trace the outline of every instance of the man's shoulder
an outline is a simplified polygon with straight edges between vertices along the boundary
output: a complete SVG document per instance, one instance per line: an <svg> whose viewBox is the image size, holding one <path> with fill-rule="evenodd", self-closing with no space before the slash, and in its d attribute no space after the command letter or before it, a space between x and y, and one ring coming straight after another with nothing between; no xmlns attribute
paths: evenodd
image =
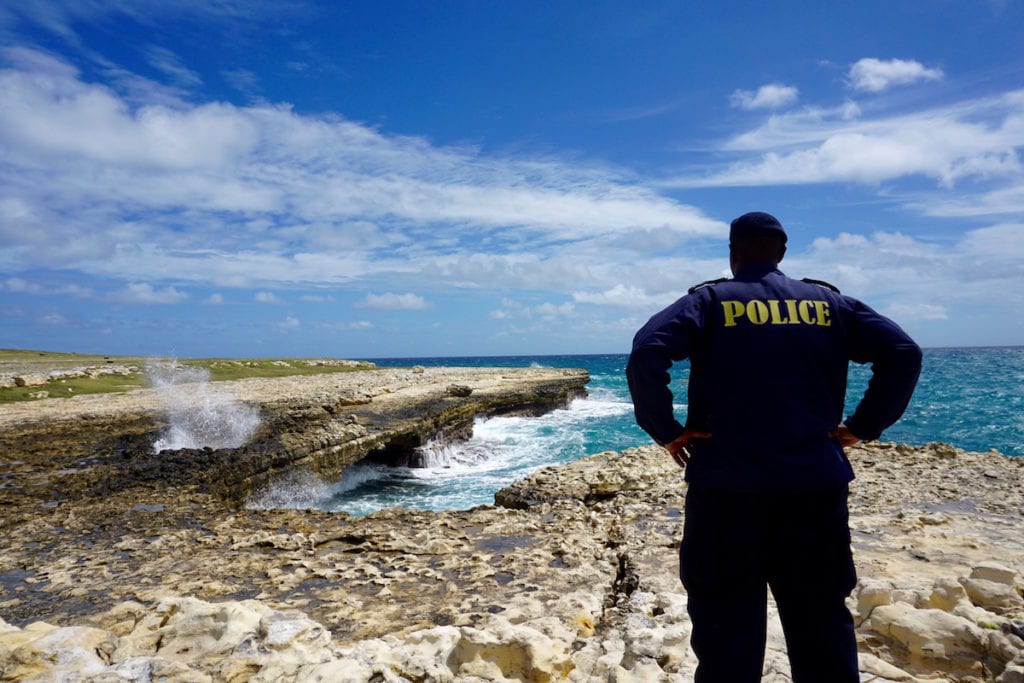
<svg viewBox="0 0 1024 683"><path fill-rule="evenodd" d="M818 286L832 291L837 294L841 294L839 288L832 284L823 280L808 278L802 278L800 281L804 283Z"/></svg>
<svg viewBox="0 0 1024 683"><path fill-rule="evenodd" d="M723 277L702 282L693 286L688 289L688 294L692 295L705 288L714 286L729 281L730 278Z"/></svg>

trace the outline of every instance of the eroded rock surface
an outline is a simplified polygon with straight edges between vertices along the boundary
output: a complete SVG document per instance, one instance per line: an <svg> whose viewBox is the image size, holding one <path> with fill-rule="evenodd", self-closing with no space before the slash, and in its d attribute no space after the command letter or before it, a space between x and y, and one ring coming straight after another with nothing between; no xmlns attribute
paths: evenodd
<svg viewBox="0 0 1024 683"><path fill-rule="evenodd" d="M0 679L52 681L68 670L84 680L433 681L690 681L694 671L685 596L676 575L685 491L682 475L662 449L653 446L598 455L539 471L497 494L498 505L435 513L391 509L360 518L317 511L229 509L214 493L188 483L167 488L130 487L103 497L40 505L5 528L0 568ZM941 444L920 448L874 443L849 451L859 477L852 490L851 522L861 583L849 603L858 625L863 681L1019 681L1023 670L1024 512L1020 496L1024 459L965 452ZM790 681L781 631L772 609L764 681Z"/></svg>
<svg viewBox="0 0 1024 683"><path fill-rule="evenodd" d="M311 472L328 481L339 481L345 468L370 454L398 460L439 433L451 437L470 432L474 417L515 412L543 412L562 405L583 392L589 377L581 370L530 368L487 369L467 368L420 368L420 372L407 369L379 369L348 373L218 382L194 397L195 411L208 409L208 400L229 400L259 413L260 425L248 443L234 448L194 448L156 453L153 447L179 408L166 390L146 389L120 394L93 395L0 406L0 505L12 510L31 497L39 504L55 504L109 495L130 489L186 486L208 491L236 506L257 490L293 470ZM448 389L455 384L462 389L454 394Z"/></svg>

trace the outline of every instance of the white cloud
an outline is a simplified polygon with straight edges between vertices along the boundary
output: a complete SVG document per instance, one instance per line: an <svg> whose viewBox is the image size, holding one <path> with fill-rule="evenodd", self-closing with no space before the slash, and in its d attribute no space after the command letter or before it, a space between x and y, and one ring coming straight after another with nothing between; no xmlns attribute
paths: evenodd
<svg viewBox="0 0 1024 683"><path fill-rule="evenodd" d="M545 322L550 322L559 318L572 317L576 315L575 303L570 301L559 304L548 302L535 305L520 302L506 297L502 302L502 308L491 311L490 316L494 320L538 319Z"/></svg>
<svg viewBox="0 0 1024 683"><path fill-rule="evenodd" d="M207 298L206 303L214 305L218 305L224 303L224 298L222 294L218 293L213 293Z"/></svg>
<svg viewBox="0 0 1024 683"><path fill-rule="evenodd" d="M188 293L177 290L173 285L158 290L148 283L129 283L123 290L114 295L114 299L125 303L146 304L170 304L183 302L188 299Z"/></svg>
<svg viewBox="0 0 1024 683"><path fill-rule="evenodd" d="M946 306L929 303L905 303L899 302L892 304L885 309L884 314L889 317L895 320L906 321L929 320L945 320L949 318Z"/></svg>
<svg viewBox="0 0 1024 683"><path fill-rule="evenodd" d="M1018 224L1000 224L970 231L954 242L925 240L900 233L880 232L869 235L842 233L833 238L818 238L806 253L789 254L781 266L786 273L798 277L812 277L833 283L845 293L854 296L901 323L958 319L966 312L997 305L1008 310L1019 310L1024 304L1024 244L1019 238L1022 226Z"/></svg>
<svg viewBox="0 0 1024 683"><path fill-rule="evenodd" d="M0 290L5 289L10 292L57 296L69 296L80 299L92 298L95 294L92 288L74 284L55 286L44 286L37 283L30 282L18 277L12 277L0 283Z"/></svg>
<svg viewBox="0 0 1024 683"><path fill-rule="evenodd" d="M248 152L257 141L256 132L251 123L235 115L236 110L229 105L209 104L187 109L173 109L163 105L150 105L133 110L113 91L103 86L79 80L73 68L43 54L27 55L24 48L5 49L3 55L28 68L0 70L0 141L23 153L33 152L86 163L111 164L125 168L138 167L168 171L218 166Z"/></svg>
<svg viewBox="0 0 1024 683"><path fill-rule="evenodd" d="M650 296L642 289L634 286L627 286L620 283L609 289L598 292L588 292L580 291L571 293L576 303L585 303L625 307L636 307L653 306L661 299Z"/></svg>
<svg viewBox="0 0 1024 683"><path fill-rule="evenodd" d="M259 80L256 74L249 70L243 69L224 70L220 73L230 85L241 93L252 99L257 99L260 94Z"/></svg>
<svg viewBox="0 0 1024 683"><path fill-rule="evenodd" d="M896 59L885 61L874 58L863 58L851 66L848 75L849 83L853 89L866 92L880 92L894 86L907 85L924 80L940 80L945 76L940 68L927 68L917 61Z"/></svg>
<svg viewBox="0 0 1024 683"><path fill-rule="evenodd" d="M29 282L21 278L15 278L8 278L4 283L5 288L7 291L19 293L39 293L42 289L37 285Z"/></svg>
<svg viewBox="0 0 1024 683"><path fill-rule="evenodd" d="M361 307L388 310L420 310L427 307L427 303L424 298L413 293L399 294L388 292L379 295L371 293L366 296L365 300L359 304Z"/></svg>
<svg viewBox="0 0 1024 683"><path fill-rule="evenodd" d="M1024 214L1024 183L1018 177L1015 184L1011 179L1011 184L988 191L959 197L943 196L938 197L930 196L912 199L907 202L907 207L928 216L943 217L965 217L1003 215L1009 214L1016 215Z"/></svg>
<svg viewBox="0 0 1024 683"><path fill-rule="evenodd" d="M987 261L998 260L1013 266L1019 271L1024 267L1024 223L1002 223L986 227L974 229L966 232L959 246L964 253L973 258L981 258Z"/></svg>
<svg viewBox="0 0 1024 683"><path fill-rule="evenodd" d="M266 304L279 304L283 302L278 296L271 292L260 291L254 295L255 302Z"/></svg>
<svg viewBox="0 0 1024 683"><path fill-rule="evenodd" d="M351 331L370 330L375 328L372 322L362 320L356 321L332 322L324 322L316 323L317 329L323 330L329 332L340 332Z"/></svg>
<svg viewBox="0 0 1024 683"><path fill-rule="evenodd" d="M70 321L64 316L56 312L50 312L37 318L37 322L42 325L58 327L68 325Z"/></svg>
<svg viewBox="0 0 1024 683"><path fill-rule="evenodd" d="M558 305L548 302L546 302L534 308L534 312L543 319L548 320L552 320L558 318L571 316L575 310L573 302L566 302Z"/></svg>
<svg viewBox="0 0 1024 683"><path fill-rule="evenodd" d="M284 330L292 330L300 328L300 323L299 319L293 316L288 315L283 322L278 323L277 328Z"/></svg>
<svg viewBox="0 0 1024 683"><path fill-rule="evenodd" d="M57 34L74 43L80 42L75 29L76 25L103 23L113 16L124 17L146 26L159 27L161 21L177 21L184 17L228 21L233 27L274 19L298 10L303 6L255 0L241 3L228 1L182 0L169 3L162 0L134 0L130 2L114 2L92 1L68 2L64 0L33 0L33 2L9 3L0 12L0 18L7 11Z"/></svg>
<svg viewBox="0 0 1024 683"><path fill-rule="evenodd" d="M1015 91L998 96L962 102L958 105L870 120L845 118L842 110L808 110L770 118L764 125L725 141L723 150L748 156L704 177L678 178L666 184L680 187L800 184L824 182L847 182L874 183L911 176L931 177L947 188L962 180L1012 179L1015 187L1021 185L1024 172L1017 149L1024 144L1024 91Z"/></svg>
<svg viewBox="0 0 1024 683"><path fill-rule="evenodd" d="M779 109L793 104L798 99L798 89L793 86L789 86L777 83L762 85L757 91L741 90L734 91L729 100L732 106L748 110L763 109Z"/></svg>
<svg viewBox="0 0 1024 683"><path fill-rule="evenodd" d="M133 103L108 86L85 81L72 66L39 52L17 48L3 52L12 67L0 71L0 143L6 150L0 165L0 186L5 188L0 215L7 215L0 261L15 260L25 267L57 265L89 274L128 280L160 272L164 277L225 286L309 285L348 282L370 275L419 270L427 254L464 254L486 239L490 253L536 252L573 242L622 240L629 249L636 235L657 235L674 243L724 234L726 225L649 187L627 172L583 160L484 153L472 147L438 147L421 138L394 136L333 116L302 116L283 106L236 107L228 104Z"/></svg>

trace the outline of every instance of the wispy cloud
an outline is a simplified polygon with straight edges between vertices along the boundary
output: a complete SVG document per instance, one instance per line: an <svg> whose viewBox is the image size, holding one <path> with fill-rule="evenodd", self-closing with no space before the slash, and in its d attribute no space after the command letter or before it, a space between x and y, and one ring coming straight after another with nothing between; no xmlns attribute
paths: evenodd
<svg viewBox="0 0 1024 683"><path fill-rule="evenodd" d="M1007 223L970 230L953 243L934 243L900 233L880 232L869 235L842 233L833 238L817 238L807 252L786 258L782 266L787 272L821 278L836 284L841 289L893 313L897 319L940 320L958 306L973 307L993 305L993 291L999 291L999 304L1016 308L1024 305L1024 245L1019 238L1024 225Z"/></svg>
<svg viewBox="0 0 1024 683"><path fill-rule="evenodd" d="M157 46L150 46L146 51L147 60L150 65L167 76L175 83L184 87L194 87L201 86L203 82L199 74L185 66L178 55L168 49Z"/></svg>
<svg viewBox="0 0 1024 683"><path fill-rule="evenodd" d="M896 59L886 61L875 58L863 58L852 65L848 73L849 84L854 90L875 93L883 91L895 86L908 85L919 81L940 80L945 76L940 68L927 68L917 61Z"/></svg>
<svg viewBox="0 0 1024 683"><path fill-rule="evenodd" d="M180 303L188 299L189 295L171 286L159 289L148 283L129 283L124 289L114 295L115 300L126 303L141 304L171 304Z"/></svg>
<svg viewBox="0 0 1024 683"><path fill-rule="evenodd" d="M912 197L905 202L907 207L924 215L938 217L968 217L1024 214L1024 182L1014 182L1011 178L1009 184L988 191L960 196L930 196Z"/></svg>
<svg viewBox="0 0 1024 683"><path fill-rule="evenodd" d="M678 186L725 186L799 184L844 181L874 183L911 176L929 177L948 187L963 179L985 180L1013 178L1019 184L1022 168L1017 149L1024 144L1024 91L1012 91L999 96L964 101L953 106L876 118L850 117L846 106L830 109L809 109L769 118L763 125L725 141L721 148L729 153L755 153L707 176L675 179L670 184Z"/></svg>
<svg viewBox="0 0 1024 683"><path fill-rule="evenodd" d="M763 109L779 109L795 103L798 98L798 88L777 83L770 83L762 86L755 91L743 90L735 90L729 99L732 106L748 110Z"/></svg>
<svg viewBox="0 0 1024 683"><path fill-rule="evenodd" d="M473 147L439 147L421 138L389 135L336 116L302 116L283 106L237 107L221 103L133 104L107 86L84 80L73 66L45 54L23 48L4 51L9 67L0 72L0 142L7 152L0 164L0 181L7 190L1 211L12 217L4 229L10 237L0 254L25 266L55 265L95 275L139 281L160 273L163 278L232 287L344 283L377 273L430 275L446 253L461 258L480 252L502 257L530 248L534 254L566 245L619 240L622 249L646 248L650 236L675 244L724 234L724 224L609 165L555 157L487 154Z"/></svg>
<svg viewBox="0 0 1024 683"><path fill-rule="evenodd" d="M918 320L945 320L949 318L947 307L931 303L918 303L914 304L896 303L887 307L884 313L891 318L903 321Z"/></svg>
<svg viewBox="0 0 1024 683"><path fill-rule="evenodd" d="M650 307L658 303L664 303L661 299L648 295L642 288L624 285L619 283L612 288L602 291L595 292L577 291L572 293L573 299L578 303L584 303L628 307Z"/></svg>
<svg viewBox="0 0 1024 683"><path fill-rule="evenodd" d="M258 76L252 71L245 69L222 70L221 74L226 81L235 89L252 100L260 99L261 93Z"/></svg>
<svg viewBox="0 0 1024 683"><path fill-rule="evenodd" d="M156 23L169 17L204 18L253 23L303 9L301 2L279 3L268 0L251 0L247 2L236 2L232 0L178 0L171 2L160 0L134 0L130 2L102 2L92 1L66 2L62 0L34 0L30 2L9 3L0 16L10 21L17 19L39 26L60 36L73 43L79 42L76 26L101 22L113 16L127 18L144 25Z"/></svg>
<svg viewBox="0 0 1024 683"><path fill-rule="evenodd" d="M259 303L268 304L278 304L283 303L280 297L271 292L265 292L261 291L256 293L254 296L254 300Z"/></svg>
<svg viewBox="0 0 1024 683"><path fill-rule="evenodd" d="M6 291L14 293L23 293L48 296L69 296L80 299L94 298L95 293L92 288L74 284L70 284L58 286L46 286L17 277L12 277L0 282L0 291Z"/></svg>
<svg viewBox="0 0 1024 683"><path fill-rule="evenodd" d="M364 300L359 304L361 307L386 310L420 310L425 308L429 305L423 297L413 293L396 294L396 293L387 292L382 294L368 294Z"/></svg>
<svg viewBox="0 0 1024 683"><path fill-rule="evenodd" d="M285 331L298 329L301 325L300 320L292 315L287 315L285 320L277 324L278 328Z"/></svg>

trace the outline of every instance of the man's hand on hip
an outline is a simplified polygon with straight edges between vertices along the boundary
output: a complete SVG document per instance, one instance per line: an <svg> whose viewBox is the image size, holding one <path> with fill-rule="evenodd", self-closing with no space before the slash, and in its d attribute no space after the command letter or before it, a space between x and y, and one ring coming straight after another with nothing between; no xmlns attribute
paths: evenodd
<svg viewBox="0 0 1024 683"><path fill-rule="evenodd" d="M695 439L704 439L709 438L713 435L707 432L703 432L686 428L681 435L671 442L663 446L681 468L685 468L690 459L689 444Z"/></svg>
<svg viewBox="0 0 1024 683"><path fill-rule="evenodd" d="M852 433L845 424L841 423L837 428L829 433L829 437L835 440L845 449L858 443L861 439Z"/></svg>

